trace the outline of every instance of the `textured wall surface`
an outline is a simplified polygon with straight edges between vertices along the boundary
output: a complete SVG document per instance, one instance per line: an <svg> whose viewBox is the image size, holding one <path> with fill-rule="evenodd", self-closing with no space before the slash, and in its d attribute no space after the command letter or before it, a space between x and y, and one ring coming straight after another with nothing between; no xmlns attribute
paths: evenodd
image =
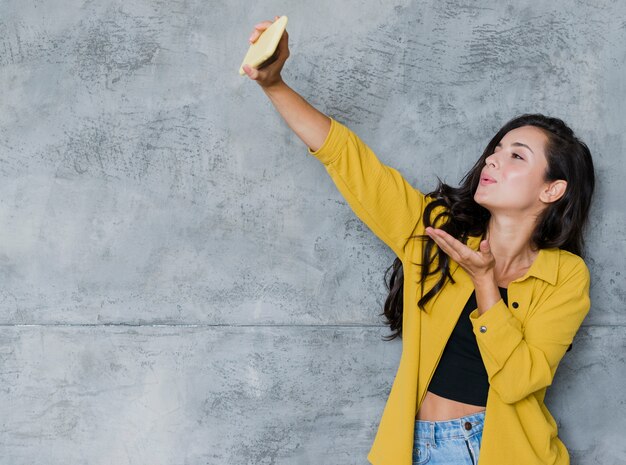
<svg viewBox="0 0 626 465"><path fill-rule="evenodd" d="M575 465L626 464L626 359L626 292L625 125L626 3L613 1L409 1L287 2L0 0L0 464L364 464L399 361L401 341L383 342L387 330L379 316L386 294L382 275L395 256L355 217L322 168L279 116L256 83L237 74L253 24L278 14L288 14L291 55L283 73L286 82L316 107L354 129L385 163L396 167L416 188L432 190L437 176L456 185L494 133L508 118L534 110L563 118L589 146L595 158L598 181L588 238L588 262L592 275L592 308L546 397Z"/></svg>

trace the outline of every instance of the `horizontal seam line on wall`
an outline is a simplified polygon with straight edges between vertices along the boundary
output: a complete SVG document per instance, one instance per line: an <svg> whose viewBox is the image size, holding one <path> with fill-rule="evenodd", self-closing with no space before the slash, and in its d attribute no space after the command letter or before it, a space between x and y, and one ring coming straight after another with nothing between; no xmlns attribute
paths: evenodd
<svg viewBox="0 0 626 465"><path fill-rule="evenodd" d="M85 323L86 324L78 323L74 324L70 323L65 324L59 323L53 323L51 324L0 324L0 327L45 327L49 326L54 327L71 326L82 327L95 327L106 326L113 327L117 326L132 327L382 327L384 326L380 325L354 324L265 324L195 324L191 323L187 324L162 324L156 323L152 324L148 323L144 324L120 323L91 324Z"/></svg>
<svg viewBox="0 0 626 465"><path fill-rule="evenodd" d="M125 327L319 327L323 328L342 327L353 327L358 328L362 327L371 328L385 328L387 325L365 324L231 324L227 323L221 324L195 323L183 324L168 324L156 323L152 324L148 323L139 324L125 323L102 323L98 324L80 323L62 323L40 324L6 324L0 324L0 327L94 327L114 327L118 326ZM581 328L600 327L625 327L626 323L621 324L594 324L581 326Z"/></svg>

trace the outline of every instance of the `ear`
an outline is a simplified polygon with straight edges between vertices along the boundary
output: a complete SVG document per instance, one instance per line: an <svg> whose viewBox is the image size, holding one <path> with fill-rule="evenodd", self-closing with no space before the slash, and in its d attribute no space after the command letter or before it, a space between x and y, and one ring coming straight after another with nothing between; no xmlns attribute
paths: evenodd
<svg viewBox="0 0 626 465"><path fill-rule="evenodd" d="M545 203L552 203L558 200L565 194L567 186L567 181L563 180L555 180L546 185L544 189L540 193L540 200Z"/></svg>

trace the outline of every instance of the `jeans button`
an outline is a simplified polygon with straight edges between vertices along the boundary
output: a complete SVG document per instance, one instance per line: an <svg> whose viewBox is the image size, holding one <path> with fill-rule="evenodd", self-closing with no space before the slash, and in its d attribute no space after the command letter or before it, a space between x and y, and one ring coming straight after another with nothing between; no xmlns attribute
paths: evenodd
<svg viewBox="0 0 626 465"><path fill-rule="evenodd" d="M468 421L469 422L465 422L464 426L466 430L470 430L472 428L472 424Z"/></svg>

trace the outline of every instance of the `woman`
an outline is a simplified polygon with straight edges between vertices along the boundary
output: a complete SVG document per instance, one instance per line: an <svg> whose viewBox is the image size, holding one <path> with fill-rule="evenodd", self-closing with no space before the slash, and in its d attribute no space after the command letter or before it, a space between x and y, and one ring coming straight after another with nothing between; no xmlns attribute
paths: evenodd
<svg viewBox="0 0 626 465"><path fill-rule="evenodd" d="M445 464L513 465L569 464L569 453L557 434L557 425L543 401L558 366L590 308L588 270L582 258L583 234L594 187L593 163L588 149L561 120L540 115L523 115L508 122L497 132L458 189L441 183L435 191L425 195L410 185L398 171L381 163L371 149L350 129L316 110L285 84L279 73L289 55L288 35L285 31L274 56L256 70L244 65L244 72L260 85L287 123L307 145L309 153L319 159L357 216L396 253L384 312L394 336L403 336L402 357L368 459L374 465ZM254 42L271 21L258 23L249 41Z"/></svg>

